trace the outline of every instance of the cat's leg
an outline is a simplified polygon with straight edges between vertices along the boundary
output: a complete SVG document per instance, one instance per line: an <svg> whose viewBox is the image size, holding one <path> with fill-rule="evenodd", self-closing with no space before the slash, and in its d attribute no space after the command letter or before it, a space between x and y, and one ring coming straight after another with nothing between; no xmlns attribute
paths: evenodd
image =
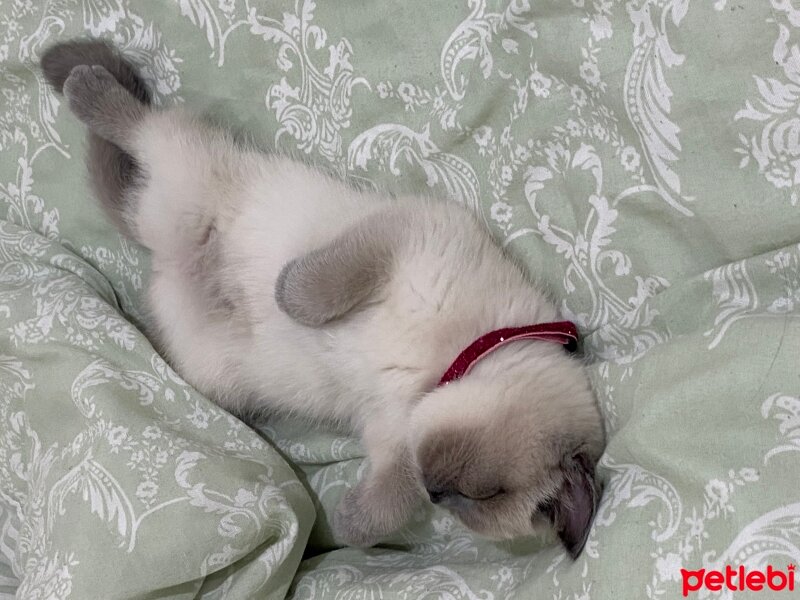
<svg viewBox="0 0 800 600"><path fill-rule="evenodd" d="M403 428L397 426L404 421L399 421L395 412L387 410L371 418L364 427L363 438L369 461L367 475L342 498L334 516L333 528L338 541L357 546L371 546L403 526L423 499L423 491L414 474L410 452L407 445Z"/></svg>
<svg viewBox="0 0 800 600"><path fill-rule="evenodd" d="M112 94L125 105L133 108L135 115L128 114L128 121L135 120L140 110L151 103L151 95L135 66L127 61L113 46L102 40L81 40L55 43L44 52L41 59L42 74L56 93L63 94L65 82L74 71L75 75L70 82L70 95L76 108L85 119L94 112L90 107L95 100L94 88L117 90ZM87 139L87 164L92 190L109 217L119 230L130 237L136 237L130 223L132 201L130 192L141 184L143 174L133 157L119 146L94 132L90 129ZM114 83L108 81L108 73L133 96L136 102L131 103L127 95L119 91ZM113 128L111 137L117 138L121 130L118 126ZM103 100L113 106L118 103L114 98ZM104 130L108 127L107 123L97 128Z"/></svg>
<svg viewBox="0 0 800 600"><path fill-rule="evenodd" d="M127 89L107 70L101 65L78 65L72 69L63 86L63 92L73 113L95 134L130 153L134 150L132 140L134 133L150 109L148 105L142 102Z"/></svg>
<svg viewBox="0 0 800 600"><path fill-rule="evenodd" d="M235 195L230 182L237 180L235 166L239 162L240 153L226 133L212 128L178 109L156 110L139 100L108 71L102 66L79 65L72 69L62 88L72 111L93 133L117 146L131 156L142 172L126 215L135 238L158 256L187 267L205 262L216 228L215 220L220 199L231 198Z"/></svg>

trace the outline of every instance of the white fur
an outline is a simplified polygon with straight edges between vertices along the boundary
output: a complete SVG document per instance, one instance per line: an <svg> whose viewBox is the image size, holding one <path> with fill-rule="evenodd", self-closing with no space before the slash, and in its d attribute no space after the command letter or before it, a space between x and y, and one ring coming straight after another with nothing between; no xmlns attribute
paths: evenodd
<svg viewBox="0 0 800 600"><path fill-rule="evenodd" d="M134 153L147 176L147 185L136 192L129 217L140 241L152 250L153 273L149 299L155 325L176 369L191 383L225 407L239 413L264 407L318 419L332 419L362 432L374 473L404 450L413 451L429 432L460 424L481 425L509 412L532 413L531 427L573 432L597 451L602 443L602 430L589 385L580 365L554 343L516 342L488 356L463 380L442 390L434 387L448 365L471 340L493 329L557 320L557 309L493 243L483 226L459 205L413 197L401 199L418 214L393 274L375 302L338 321L316 329L300 325L278 309L273 292L278 274L287 262L326 244L361 219L395 201L378 194L356 190L301 163L238 148L226 134L207 128L181 112L149 112L134 141ZM217 283L237 300L233 311L210 309L205 281L198 281L197 266L211 222L213 243L221 256Z"/></svg>

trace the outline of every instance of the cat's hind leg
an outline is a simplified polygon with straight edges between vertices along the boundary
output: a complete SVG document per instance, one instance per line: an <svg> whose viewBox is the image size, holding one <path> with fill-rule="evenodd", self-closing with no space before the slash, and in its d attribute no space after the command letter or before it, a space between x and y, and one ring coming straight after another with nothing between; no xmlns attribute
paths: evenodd
<svg viewBox="0 0 800 600"><path fill-rule="evenodd" d="M91 132L112 143L129 153L133 152L132 140L134 133L145 117L149 107L138 99L115 78L110 72L100 65L78 65L72 69L64 84L63 91L72 112L88 127Z"/></svg>
<svg viewBox="0 0 800 600"><path fill-rule="evenodd" d="M112 46L103 40L74 40L55 44L45 51L41 59L42 74L56 93L63 94L65 85L69 78L69 94L80 117L95 124L98 131L103 131L104 135L95 132L91 124L87 141L87 163L90 186L108 216L121 231L131 237L135 237L131 222L132 191L142 183L142 170L129 151L124 150L128 145L125 136L129 132L126 124L138 118L138 113L150 104L150 93L136 69ZM109 110L98 112L94 104L116 104L120 102L127 107L127 118L118 118ZM100 91L103 87L114 91L102 100L93 97L93 90ZM111 115L111 121L100 119L101 114ZM107 79L110 74L119 85Z"/></svg>

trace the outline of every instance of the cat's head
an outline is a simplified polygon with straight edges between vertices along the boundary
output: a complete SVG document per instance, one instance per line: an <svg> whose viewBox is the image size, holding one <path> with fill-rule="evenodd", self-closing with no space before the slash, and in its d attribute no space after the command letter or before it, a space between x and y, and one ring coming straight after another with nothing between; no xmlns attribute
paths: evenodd
<svg viewBox="0 0 800 600"><path fill-rule="evenodd" d="M481 373L479 368L464 378L425 395L412 413L410 443L418 475L432 502L451 511L469 528L492 539L510 539L533 534L545 527L553 527L570 554L576 557L585 543L599 497L599 487L595 480L595 465L603 448L603 432L600 416L585 376L574 360L549 353L551 364L543 369L517 369L506 374Z"/></svg>

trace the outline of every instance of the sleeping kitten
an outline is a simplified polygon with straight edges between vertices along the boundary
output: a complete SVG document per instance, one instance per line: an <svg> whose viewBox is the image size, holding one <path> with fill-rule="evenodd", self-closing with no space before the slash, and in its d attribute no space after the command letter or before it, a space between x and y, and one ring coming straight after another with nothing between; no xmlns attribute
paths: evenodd
<svg viewBox="0 0 800 600"><path fill-rule="evenodd" d="M529 535L545 524L552 525L573 557L582 549L598 499L593 469L604 445L601 420L583 367L555 344L538 341L512 342L484 357L468 375L445 386L436 386L442 373L467 344L494 329L556 320L558 310L496 245L475 217L456 204L408 196L397 200L352 188L298 162L241 147L229 136L179 109L156 110L134 68L104 41L75 41L52 46L42 58L42 69L52 87L65 95L72 111L89 129L88 162L93 190L117 227L153 252L150 288L151 331L184 378L227 410L240 414L262 408L342 423L361 435L369 460L369 474L343 498L333 519L337 539L355 545L370 545L402 526L425 495L455 513L469 528L497 540Z"/></svg>

